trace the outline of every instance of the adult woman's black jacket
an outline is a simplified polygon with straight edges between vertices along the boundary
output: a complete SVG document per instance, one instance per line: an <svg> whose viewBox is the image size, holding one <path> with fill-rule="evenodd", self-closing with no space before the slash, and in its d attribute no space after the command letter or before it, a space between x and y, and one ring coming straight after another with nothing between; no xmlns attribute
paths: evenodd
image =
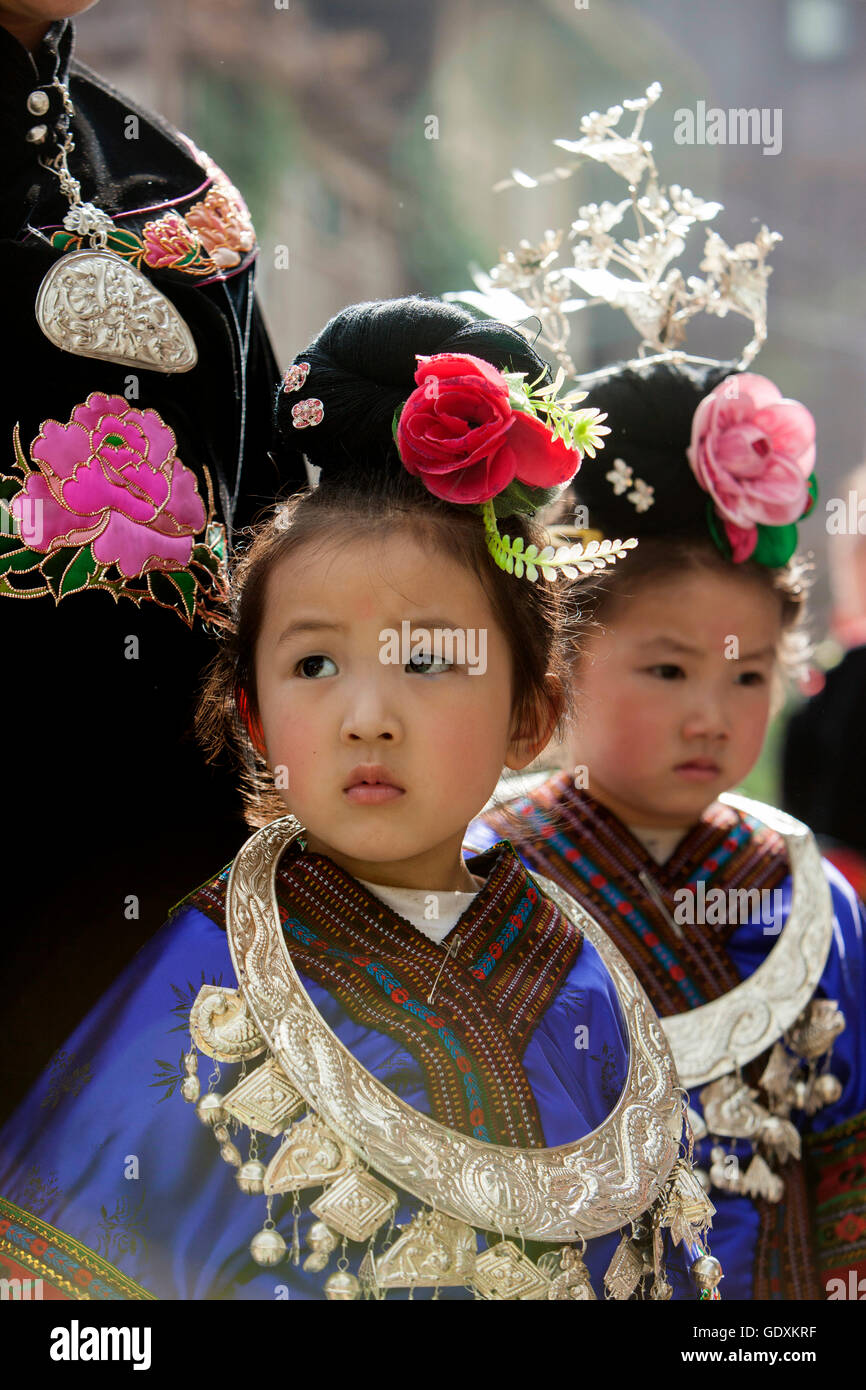
<svg viewBox="0 0 866 1390"><path fill-rule="evenodd" d="M0 646L3 675L3 967L7 1016L0 1112L11 1106L65 1035L191 883L233 852L243 831L229 774L207 770L189 732L197 685L213 646L201 623L183 621L199 592L184 561L192 548L248 522L279 485L268 455L275 362L254 297L256 240L243 200L222 172L178 132L124 97L71 57L72 25L59 20L32 55L0 27L0 290L5 347L0 408L4 510L0 510ZM117 231L108 246L153 283L181 313L196 343L198 365L181 375L85 357L56 347L39 329L33 308L49 267L80 244L62 225L68 204L43 160L56 152L64 121L63 95L54 80L66 81L73 105L71 171L81 184L81 196L111 215ZM65 506L71 512L64 558L51 560ZM28 473L30 502L17 518L9 500ZM41 567L24 573L20 552L29 535ZM117 593L136 588L145 595L139 604ZM93 587L100 575L115 581L114 589ZM50 590L37 597L19 595L20 588ZM29 532L38 502L41 531ZM57 1063L75 1076L74 1058Z"/></svg>

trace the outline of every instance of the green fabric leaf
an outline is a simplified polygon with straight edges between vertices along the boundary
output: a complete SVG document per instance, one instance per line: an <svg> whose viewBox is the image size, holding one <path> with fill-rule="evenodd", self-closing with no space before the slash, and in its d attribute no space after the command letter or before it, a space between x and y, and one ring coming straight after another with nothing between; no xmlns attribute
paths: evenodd
<svg viewBox="0 0 866 1390"><path fill-rule="evenodd" d="M712 539L717 548L726 559L732 560L732 550L721 520L716 511L712 501L708 499L706 505L706 516L708 528Z"/></svg>
<svg viewBox="0 0 866 1390"><path fill-rule="evenodd" d="M96 572L99 567L92 553L92 547L88 545L79 550L65 571L60 583L58 597L63 598L86 587L89 580Z"/></svg>
<svg viewBox="0 0 866 1390"><path fill-rule="evenodd" d="M755 550L750 558L767 567L777 568L786 564L796 550L798 535L796 524L792 523L787 525L772 527L758 524L758 540Z"/></svg>
<svg viewBox="0 0 866 1390"><path fill-rule="evenodd" d="M38 567L44 558L42 554L20 546L20 542L16 542L15 549L11 549L5 554L0 557L0 574L5 574L9 572L25 572Z"/></svg>
<svg viewBox="0 0 866 1390"><path fill-rule="evenodd" d="M801 515L799 519L803 519L811 513L818 499L819 492L816 474L813 471L808 480L809 500L806 507Z"/></svg>

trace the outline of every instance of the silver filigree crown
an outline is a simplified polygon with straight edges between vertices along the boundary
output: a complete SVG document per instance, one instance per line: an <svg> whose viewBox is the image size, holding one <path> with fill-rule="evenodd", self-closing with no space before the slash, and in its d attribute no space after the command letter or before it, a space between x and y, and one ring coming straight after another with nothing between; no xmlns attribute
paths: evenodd
<svg viewBox="0 0 866 1390"><path fill-rule="evenodd" d="M522 240L515 251L501 251L499 262L488 272L473 270L476 289L446 294L445 299L462 302L521 331L541 349L547 349L570 377L578 375L568 350L571 315L601 303L623 311L640 336L638 360L646 360L648 353L680 361L708 362L683 352L688 325L701 312L721 318L733 312L752 322L753 335L737 363L742 370L754 359L767 336L766 310L767 284L771 269L765 260L781 236L763 225L754 240L729 246L717 232L708 228L699 274L687 277L673 264L683 253L693 224L711 222L723 208L722 203L705 201L680 185L661 186L650 142L641 138L645 116L663 92L656 81L643 96L582 117L577 140L557 139L554 144L574 158L535 178L515 169L494 191L516 186L529 188L570 178L588 159L607 166L627 183L629 195L621 201L583 204L568 232L548 230L539 245ZM633 238L612 236L630 210L638 234ZM617 129L625 111L634 113L634 126L628 136ZM541 324L541 332L524 322L530 314ZM572 264L563 263L564 252L571 251ZM587 298L574 298L576 288Z"/></svg>

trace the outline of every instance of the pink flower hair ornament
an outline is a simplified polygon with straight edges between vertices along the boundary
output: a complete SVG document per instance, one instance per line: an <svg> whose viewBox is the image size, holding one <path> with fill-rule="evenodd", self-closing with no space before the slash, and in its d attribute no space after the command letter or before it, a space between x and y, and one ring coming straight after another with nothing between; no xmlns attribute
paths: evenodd
<svg viewBox="0 0 866 1390"><path fill-rule="evenodd" d="M483 516L488 548L497 566L517 577L555 579L560 572L570 579L611 565L638 542L600 540L539 548L498 533L497 517L522 513L532 515L549 503L577 473L584 453L594 457L609 430L601 423L606 417L597 410L571 408L587 394L579 391L557 400L564 371L548 386L527 385L524 373L501 372L484 360L469 354L445 353L417 357L416 388L394 417L394 439L402 463L434 496L453 504L479 506Z"/></svg>
<svg viewBox="0 0 866 1390"><path fill-rule="evenodd" d="M693 418L688 460L698 483L708 495L707 516L712 538L721 552L739 564L749 559L773 568L787 563L797 546L797 522L810 513L817 498L817 481L813 470L816 455L814 418L803 404L783 397L778 388L764 376L747 373L727 377L700 402Z"/></svg>

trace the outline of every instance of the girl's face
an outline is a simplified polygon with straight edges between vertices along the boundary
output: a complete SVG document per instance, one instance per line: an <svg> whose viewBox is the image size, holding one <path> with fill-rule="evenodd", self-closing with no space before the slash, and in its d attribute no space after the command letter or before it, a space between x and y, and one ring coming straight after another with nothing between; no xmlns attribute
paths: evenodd
<svg viewBox="0 0 866 1390"><path fill-rule="evenodd" d="M769 717L776 650L781 634L780 599L752 576L725 575L697 568L666 580L652 581L636 596L612 600L599 618L604 628L589 639L575 671L577 726L571 749L573 764L586 769L584 786L627 823L640 827L685 827L694 822L720 793L739 783L759 757Z"/></svg>
<svg viewBox="0 0 866 1390"><path fill-rule="evenodd" d="M268 578L264 613L255 659L259 711L269 763L287 806L307 829L307 848L326 854L356 877L399 886L445 890L476 887L462 861L461 846L466 827L492 794L503 765L525 767L537 749L512 738L512 676L510 650L477 576L433 545L422 547L405 530L393 530L335 546L306 545L274 566Z"/></svg>

